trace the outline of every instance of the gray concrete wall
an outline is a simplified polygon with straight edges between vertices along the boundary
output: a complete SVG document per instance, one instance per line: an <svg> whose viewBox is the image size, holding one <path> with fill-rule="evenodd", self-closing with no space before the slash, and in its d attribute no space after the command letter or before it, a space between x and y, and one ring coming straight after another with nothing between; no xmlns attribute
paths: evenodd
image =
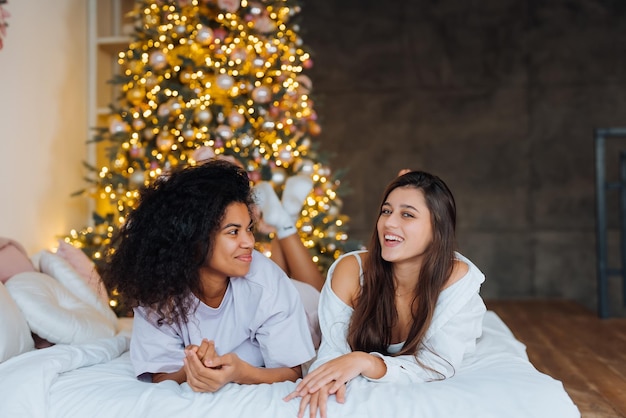
<svg viewBox="0 0 626 418"><path fill-rule="evenodd" d="M459 249L483 270L487 277L482 294L487 298L561 298L577 300L592 310L596 309L595 201L593 128L626 126L626 2L619 0L540 0L344 1L321 0L303 3L301 30L303 40L312 50L315 64L309 74L314 84L313 98L321 118L321 149L333 154L330 167L350 169L344 180L353 191L345 197L344 212L351 217L350 235L367 243L383 188L401 167L423 169L441 176L453 190L457 201ZM616 278L611 281L613 314L622 315L621 283ZM617 199L611 199L612 248L619 244L616 228ZM609 175L616 175L617 150L625 143L609 149Z"/></svg>

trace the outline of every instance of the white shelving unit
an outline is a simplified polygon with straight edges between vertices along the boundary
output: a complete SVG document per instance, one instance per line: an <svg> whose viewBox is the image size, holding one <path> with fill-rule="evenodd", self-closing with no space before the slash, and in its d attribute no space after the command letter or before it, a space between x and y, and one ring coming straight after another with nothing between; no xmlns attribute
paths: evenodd
<svg viewBox="0 0 626 418"><path fill-rule="evenodd" d="M95 132L92 128L108 126L109 106L119 94L119 86L108 83L120 70L117 62L119 53L126 50L132 40L132 19L128 17L128 13L133 9L134 0L88 0L88 129L86 138L92 138ZM105 160L105 150L106 144L97 144L89 142L87 146L87 162L93 166L100 167ZM95 201L89 201L89 213L99 209ZM91 215L89 215L88 224L93 225Z"/></svg>
<svg viewBox="0 0 626 418"><path fill-rule="evenodd" d="M132 20L127 16L134 6L134 0L89 0L88 15L88 73L88 113L89 139L93 136L92 128L107 125L108 107L118 95L117 87L107 82L120 71L117 62L119 53L126 50L132 40L131 36L132 28ZM90 144L88 161L92 164L97 164L99 156L97 146Z"/></svg>

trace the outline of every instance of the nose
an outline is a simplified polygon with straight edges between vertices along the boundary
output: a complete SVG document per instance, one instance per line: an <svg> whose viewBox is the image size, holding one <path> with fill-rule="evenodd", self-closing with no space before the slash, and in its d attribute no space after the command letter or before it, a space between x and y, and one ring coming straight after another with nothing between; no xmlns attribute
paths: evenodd
<svg viewBox="0 0 626 418"><path fill-rule="evenodd" d="M398 226L400 217L400 215L396 213L398 212L394 212L383 218L381 220L385 226L390 227L394 227Z"/></svg>
<svg viewBox="0 0 626 418"><path fill-rule="evenodd" d="M254 235L252 231L247 231L243 234L242 235L242 239L240 244L242 248L253 248L255 243L255 239Z"/></svg>

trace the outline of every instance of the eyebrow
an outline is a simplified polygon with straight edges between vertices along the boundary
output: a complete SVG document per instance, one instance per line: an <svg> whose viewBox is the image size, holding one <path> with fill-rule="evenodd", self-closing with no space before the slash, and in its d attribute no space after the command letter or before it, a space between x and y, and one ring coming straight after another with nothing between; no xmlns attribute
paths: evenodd
<svg viewBox="0 0 626 418"><path fill-rule="evenodd" d="M242 226L241 224L235 223L230 223L226 225L221 229L223 230L227 229L231 227L241 228ZM252 219L251 219L248 225L249 226L253 225L254 223Z"/></svg>
<svg viewBox="0 0 626 418"><path fill-rule="evenodd" d="M400 205L400 209L411 209L418 213L423 213L416 208L410 205L402 204L404 205ZM383 203L383 206L392 206L391 203L387 202Z"/></svg>
<svg viewBox="0 0 626 418"><path fill-rule="evenodd" d="M410 205L405 204L401 204L399 207L403 209L411 209L417 212L421 212L418 209ZM384 206L393 206L388 202L384 202L383 205Z"/></svg>

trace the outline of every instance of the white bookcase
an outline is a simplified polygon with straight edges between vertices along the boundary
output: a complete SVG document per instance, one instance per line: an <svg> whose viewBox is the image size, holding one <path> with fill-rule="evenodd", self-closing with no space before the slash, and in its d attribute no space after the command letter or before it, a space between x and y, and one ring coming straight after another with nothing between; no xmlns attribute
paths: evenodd
<svg viewBox="0 0 626 418"><path fill-rule="evenodd" d="M109 105L119 96L119 85L114 85L109 82L120 70L117 60L120 52L126 51L132 39L132 19L127 15L134 7L134 0L88 0L88 130L86 138L92 139L95 133L93 127L107 127L110 113ZM108 144L104 143L97 144L90 142L87 145L87 156L86 160L91 166L99 167L109 162L105 152ZM95 210L101 212L103 208L96 202L90 199L88 224L92 225L91 213Z"/></svg>
<svg viewBox="0 0 626 418"><path fill-rule="evenodd" d="M107 126L109 111L108 107L119 94L119 86L108 83L119 71L118 54L126 50L132 40L132 21L128 16L134 5L134 0L89 0L88 15L88 107L88 128L88 138L92 138L94 133L92 129L97 126ZM90 143L88 151L88 162L97 166L103 148Z"/></svg>

